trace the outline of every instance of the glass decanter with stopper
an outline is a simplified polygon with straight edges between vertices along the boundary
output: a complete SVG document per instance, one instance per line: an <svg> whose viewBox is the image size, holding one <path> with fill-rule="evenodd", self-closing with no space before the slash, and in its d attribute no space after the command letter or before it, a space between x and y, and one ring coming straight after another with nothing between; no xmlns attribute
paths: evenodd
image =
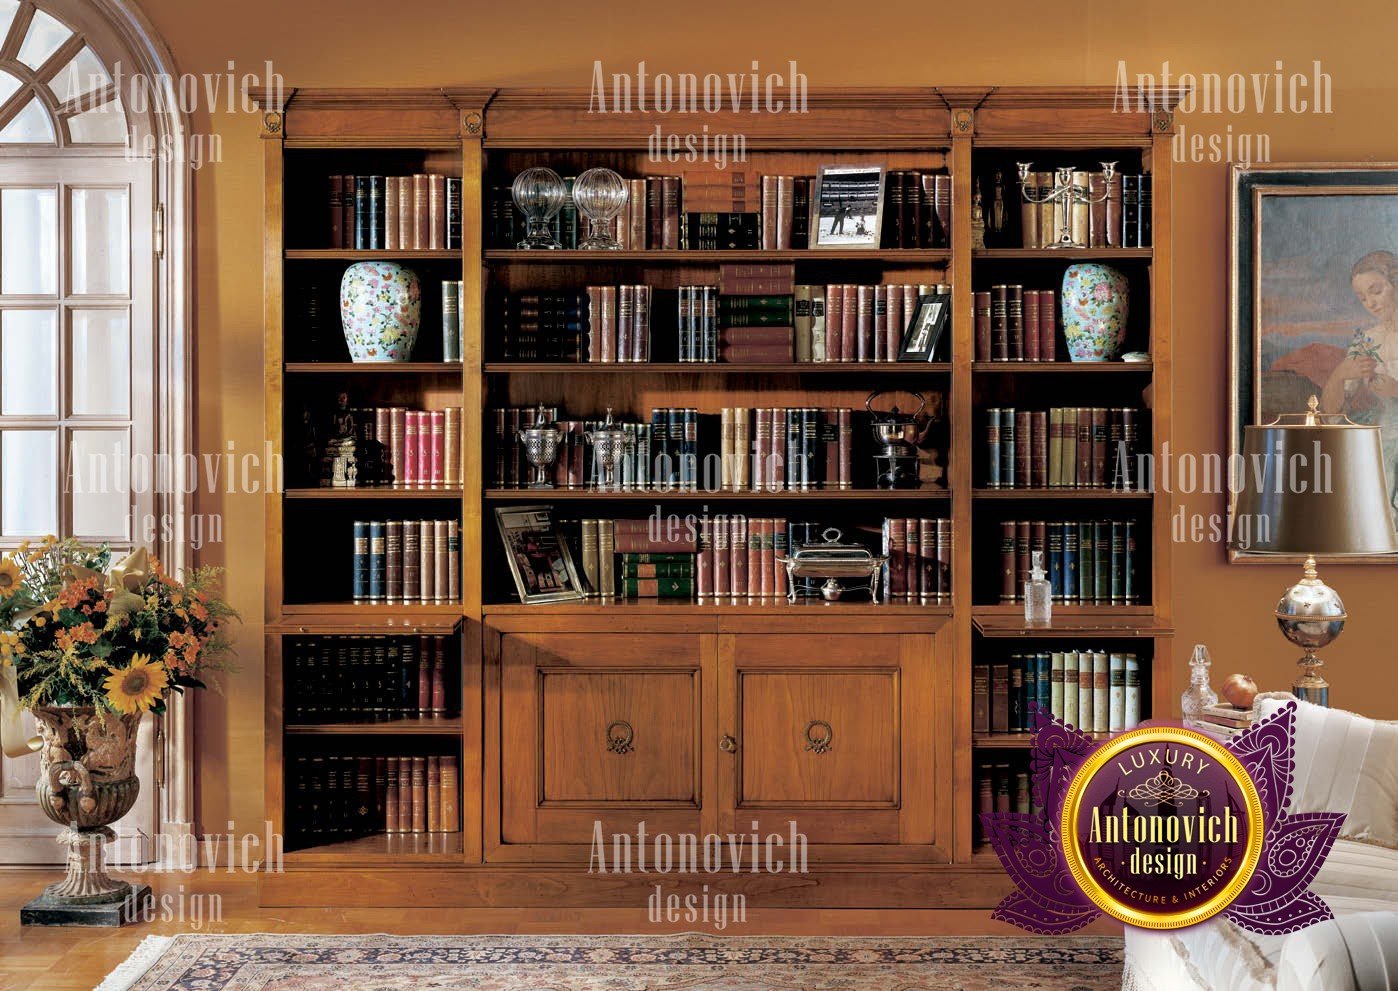
<svg viewBox="0 0 1398 991"><path fill-rule="evenodd" d="M1181 702L1183 717L1186 721L1199 719L1204 709L1218 703L1218 695L1209 686L1209 671L1211 660L1205 644L1195 644L1190 662L1190 685L1182 695Z"/></svg>

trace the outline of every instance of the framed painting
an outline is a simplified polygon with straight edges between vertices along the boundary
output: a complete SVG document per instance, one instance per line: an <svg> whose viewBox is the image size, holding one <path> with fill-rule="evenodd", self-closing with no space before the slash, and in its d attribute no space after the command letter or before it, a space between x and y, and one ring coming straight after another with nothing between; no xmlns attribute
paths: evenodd
<svg viewBox="0 0 1398 991"><path fill-rule="evenodd" d="M1230 382L1229 465L1237 463L1245 425L1269 423L1281 414L1304 412L1311 395L1317 396L1324 412L1343 413L1356 422L1380 427L1391 508L1398 520L1398 163L1314 164L1267 163L1232 167L1230 186ZM1230 560L1279 560L1233 550ZM1393 563L1395 557L1345 558L1346 562ZM1230 517L1230 532L1248 524Z"/></svg>

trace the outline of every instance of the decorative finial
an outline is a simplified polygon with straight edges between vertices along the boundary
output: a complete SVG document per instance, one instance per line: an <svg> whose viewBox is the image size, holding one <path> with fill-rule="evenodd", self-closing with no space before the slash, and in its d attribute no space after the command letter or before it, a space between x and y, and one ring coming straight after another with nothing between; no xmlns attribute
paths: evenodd
<svg viewBox="0 0 1398 991"><path fill-rule="evenodd" d="M1312 394L1307 403L1306 425L1313 426L1317 424L1318 420L1320 402L1317 395Z"/></svg>

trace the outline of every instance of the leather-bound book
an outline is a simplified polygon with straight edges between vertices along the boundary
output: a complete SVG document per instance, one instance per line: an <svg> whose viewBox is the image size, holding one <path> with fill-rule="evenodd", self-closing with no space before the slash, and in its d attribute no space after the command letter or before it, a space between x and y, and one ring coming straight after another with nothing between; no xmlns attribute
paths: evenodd
<svg viewBox="0 0 1398 991"><path fill-rule="evenodd" d="M404 415L405 426L401 483L408 488L421 484L422 470L419 460L421 449L419 441L422 429L422 412L415 410L405 410Z"/></svg>
<svg viewBox="0 0 1398 991"><path fill-rule="evenodd" d="M1016 573L1014 590L1016 601L1022 601L1022 590L1024 581L1029 577L1031 569L1031 539L1032 525L1030 521L1016 521L1015 535Z"/></svg>
<svg viewBox="0 0 1398 991"><path fill-rule="evenodd" d="M807 363L812 361L811 316L812 293L816 291L821 291L819 287L808 285L794 286L793 302L794 360L799 363Z"/></svg>
<svg viewBox="0 0 1398 991"><path fill-rule="evenodd" d="M1088 176L1088 195L1091 201L1088 207L1088 219L1089 225L1087 245L1096 248L1106 247L1106 192L1107 186L1104 172L1090 172Z"/></svg>
<svg viewBox="0 0 1398 991"><path fill-rule="evenodd" d="M1110 664L1108 652L1094 651L1092 655L1092 672L1093 732L1103 733L1108 732L1110 725Z"/></svg>
<svg viewBox="0 0 1398 991"><path fill-rule="evenodd" d="M662 212L661 221L661 242L663 249L676 251L679 247L681 183L679 176L662 176L661 201Z"/></svg>
<svg viewBox="0 0 1398 991"><path fill-rule="evenodd" d="M1063 601L1069 604L1079 601L1080 584L1078 529L1077 524L1071 521L1065 521L1057 524L1061 532L1063 559L1062 567L1063 577Z"/></svg>
<svg viewBox="0 0 1398 991"><path fill-rule="evenodd" d="M766 408L757 408L753 410L755 443L754 454L754 469L752 473L752 491L765 491L771 489L773 476L771 455L773 446L772 423Z"/></svg>
<svg viewBox="0 0 1398 991"><path fill-rule="evenodd" d="M1022 247L1031 249L1044 247L1040 228L1040 221L1041 213L1040 204L1036 202L1030 202L1021 195L1021 219ZM1037 193L1037 172L1026 178L1027 191L1031 193Z"/></svg>
<svg viewBox="0 0 1398 991"><path fill-rule="evenodd" d="M992 348L992 293L983 291L973 292L975 348L975 361L988 361L995 360Z"/></svg>
<svg viewBox="0 0 1398 991"><path fill-rule="evenodd" d="M435 531L432 520L419 520L415 522L419 537L419 553L418 560L419 582L419 603L429 603L437 601L435 561Z"/></svg>
<svg viewBox="0 0 1398 991"><path fill-rule="evenodd" d="M1029 414L1030 449L1029 454L1029 472L1024 484L1032 488L1045 488L1048 483L1048 450L1049 432L1047 412L1035 411Z"/></svg>
<svg viewBox="0 0 1398 991"><path fill-rule="evenodd" d="M885 518L883 525L883 542L882 553L887 557L886 570L885 590L889 598L902 600L908 598L907 575L907 531L901 518Z"/></svg>
<svg viewBox="0 0 1398 991"><path fill-rule="evenodd" d="M442 437L443 463L442 480L446 486L461 485L461 435L462 407L446 407L443 413L443 430Z"/></svg>
<svg viewBox="0 0 1398 991"><path fill-rule="evenodd" d="M446 223L444 248L455 250L462 248L462 179L458 177L445 177L445 201Z"/></svg>
<svg viewBox="0 0 1398 991"><path fill-rule="evenodd" d="M1000 525L1000 602L1014 602L1019 593L1019 586L1015 582L1015 520L1003 520Z"/></svg>
<svg viewBox="0 0 1398 991"><path fill-rule="evenodd" d="M734 515L730 520L730 529L729 540L731 563L731 594L736 597L745 597L750 596L748 540L748 520L740 515Z"/></svg>
<svg viewBox="0 0 1398 991"><path fill-rule="evenodd" d="M1138 235L1136 247L1147 248L1152 246L1153 204L1153 180L1150 173L1137 175L1138 185Z"/></svg>
<svg viewBox="0 0 1398 991"><path fill-rule="evenodd" d="M992 407L986 410L986 468L985 487L992 489L998 489L1004 486L1001 476L1002 442L1002 408Z"/></svg>
<svg viewBox="0 0 1398 991"><path fill-rule="evenodd" d="M1120 247L1135 247L1139 245L1140 231L1140 177L1136 175L1123 175L1121 179L1122 185L1122 225Z"/></svg>
<svg viewBox="0 0 1398 991"><path fill-rule="evenodd" d="M778 228L779 224L778 213L778 177L774 175L763 175L760 180L761 194L761 226L760 245L763 250L772 250L778 247Z"/></svg>
<svg viewBox="0 0 1398 991"><path fill-rule="evenodd" d="M386 250L394 250L400 248L398 241L399 215L399 185L401 177L388 175L385 179L383 245Z"/></svg>
<svg viewBox="0 0 1398 991"><path fill-rule="evenodd" d="M630 360L634 362L648 362L650 358L650 336L652 297L652 287L645 285L633 286L634 291L633 324L630 337Z"/></svg>
<svg viewBox="0 0 1398 991"><path fill-rule="evenodd" d="M902 240L901 247L908 248L923 247L924 213L922 206L920 175L912 171L904 171L901 176L902 190Z"/></svg>
<svg viewBox="0 0 1398 991"><path fill-rule="evenodd" d="M923 518L916 521L918 528L918 546L919 564L918 595L921 602L931 602L937 599L937 536L936 521L929 518Z"/></svg>
<svg viewBox="0 0 1398 991"><path fill-rule="evenodd" d="M750 487L752 474L752 443L750 421L753 412L746 408L738 407L733 409L733 446L735 458L734 469L734 488L738 491L746 491Z"/></svg>
<svg viewBox="0 0 1398 991"><path fill-rule="evenodd" d="M459 832L461 827L460 816L460 780L458 758L454 755L440 757L440 831L447 833Z"/></svg>
<svg viewBox="0 0 1398 991"><path fill-rule="evenodd" d="M629 179L627 183L628 198L627 205L627 223L628 227L627 244L628 250L644 250L653 245L648 244L649 226L647 207L647 179Z"/></svg>
<svg viewBox="0 0 1398 991"><path fill-rule="evenodd" d="M386 763L384 810L384 827L386 833L395 834L402 831L400 815L401 801L399 764L401 759L397 757L387 757Z"/></svg>
<svg viewBox="0 0 1398 991"><path fill-rule="evenodd" d="M441 831L441 776L440 757L430 755L426 760L426 773L425 777L426 791L426 819L425 824L427 832L435 833Z"/></svg>
<svg viewBox="0 0 1398 991"><path fill-rule="evenodd" d="M432 640L432 653L430 679L430 715L434 718L444 718L448 715L447 692L446 637L434 636Z"/></svg>
<svg viewBox="0 0 1398 991"><path fill-rule="evenodd" d="M354 176L353 207L354 207L352 245L355 250L366 250L371 247L370 196L371 176Z"/></svg>
<svg viewBox="0 0 1398 991"><path fill-rule="evenodd" d="M386 529L384 521L369 521L369 549L368 554L369 572L368 601L373 602L384 602L386 595Z"/></svg>
<svg viewBox="0 0 1398 991"><path fill-rule="evenodd" d="M1010 361L1010 345L1008 315L1009 286L1004 284L991 286L991 297L990 329L991 333L991 360L1000 361Z"/></svg>
<svg viewBox="0 0 1398 991"><path fill-rule="evenodd" d="M414 718L425 719L432 716L432 662L435 638L423 635L417 638L417 655Z"/></svg>
<svg viewBox="0 0 1398 991"><path fill-rule="evenodd" d="M1095 488L1105 488L1107 484L1108 411L1101 407L1092 409L1091 414L1092 429L1091 434L1092 451L1090 485Z"/></svg>
<svg viewBox="0 0 1398 991"><path fill-rule="evenodd" d="M1022 298L1023 316L1023 353L1025 361L1038 362L1041 357L1039 330L1039 319L1040 293L1036 290L1023 290Z"/></svg>
<svg viewBox="0 0 1398 991"><path fill-rule="evenodd" d="M1061 199L1040 202L1039 235L1039 243L1037 247L1048 247L1058 242L1060 231ZM1051 171L1032 173L1040 197L1050 196L1056 188L1056 174Z"/></svg>
<svg viewBox="0 0 1398 991"><path fill-rule="evenodd" d="M732 594L732 559L730 547L731 537L731 522L727 516L719 515L712 518L711 531L713 547L713 569L714 581L713 594L717 597L726 597Z"/></svg>
<svg viewBox="0 0 1398 991"><path fill-rule="evenodd" d="M826 286L812 286L811 313L811 362L823 363L828 361L827 339Z"/></svg>
<svg viewBox="0 0 1398 991"><path fill-rule="evenodd" d="M952 177L948 174L939 173L935 177L935 205L939 235L932 247L941 248L950 248L952 229Z"/></svg>
<svg viewBox="0 0 1398 991"><path fill-rule="evenodd" d="M421 564L420 557L421 535L417 521L400 521L402 525L403 541L403 598L405 602L421 602Z"/></svg>
<svg viewBox="0 0 1398 991"><path fill-rule="evenodd" d="M911 315L905 310L903 289L901 285L882 286L886 316L886 329L885 360L892 362L897 362L903 332Z"/></svg>
<svg viewBox="0 0 1398 991"><path fill-rule="evenodd" d="M937 602L950 602L952 598L952 580L951 567L953 548L952 520L948 518L940 518L935 521L937 575L934 589Z"/></svg>
<svg viewBox="0 0 1398 991"><path fill-rule="evenodd" d="M1123 174L1117 170L1109 182L1105 183L1107 197L1103 209L1103 242L1106 247L1122 247Z"/></svg>
<svg viewBox="0 0 1398 991"><path fill-rule="evenodd" d="M840 284L830 284L825 287L826 299L825 311L826 315L825 358L826 362L839 362L843 360L843 342L844 286Z"/></svg>
<svg viewBox="0 0 1398 991"><path fill-rule="evenodd" d="M887 293L884 286L862 286L871 292L873 299L872 353L864 359L879 362L888 360L889 327L888 318Z"/></svg>
<svg viewBox="0 0 1398 991"><path fill-rule="evenodd" d="M859 285L855 287L856 318L855 333L855 361L866 362L874 359L874 332L875 328L874 295L877 287L868 285Z"/></svg>
<svg viewBox="0 0 1398 991"><path fill-rule="evenodd" d="M992 663L990 667L989 689L990 693L990 733L1007 733L1010 729L1009 713L1010 695L1010 676L1008 663Z"/></svg>
<svg viewBox="0 0 1398 991"><path fill-rule="evenodd" d="M713 520L707 517L700 519L699 536L699 547L696 563L696 590L699 597L711 597L714 593L714 557L715 553L714 546Z"/></svg>
<svg viewBox="0 0 1398 991"><path fill-rule="evenodd" d="M904 529L904 565L906 598L916 600L920 597L921 579L921 563L920 526L917 518L904 518L899 521Z"/></svg>
<svg viewBox="0 0 1398 991"><path fill-rule="evenodd" d="M1131 605L1138 604L1140 600L1139 590L1136 579L1136 523L1129 520L1123 523L1123 562L1122 566L1123 580L1123 598L1124 604Z"/></svg>
<svg viewBox="0 0 1398 991"><path fill-rule="evenodd" d="M1017 410L1015 414L1014 445L1014 488L1029 488L1031 479L1031 459L1033 420L1030 410Z"/></svg>
<svg viewBox="0 0 1398 991"><path fill-rule="evenodd" d="M1017 427L1016 410L1012 407L1000 408L999 433L999 488L1016 488L1016 439Z"/></svg>
<svg viewBox="0 0 1398 991"><path fill-rule="evenodd" d="M790 244L791 249L805 249L809 247L810 195L812 180L808 177L792 177L792 210L791 222L792 226Z"/></svg>
<svg viewBox="0 0 1398 991"><path fill-rule="evenodd" d="M860 312L858 287L852 284L841 285L842 297L840 362L852 362L858 360L858 331L860 324ZM870 322L873 317L870 311Z"/></svg>
<svg viewBox="0 0 1398 991"><path fill-rule="evenodd" d="M412 206L413 233L411 246L405 243L402 247L417 250L428 249L431 237L429 177L425 174L414 174L412 178L413 199Z"/></svg>
<svg viewBox="0 0 1398 991"><path fill-rule="evenodd" d="M1076 415L1077 439L1076 452L1077 458L1075 474L1075 487L1082 488L1092 487L1093 471L1093 443L1092 412L1091 408L1078 408Z"/></svg>
<svg viewBox="0 0 1398 991"><path fill-rule="evenodd" d="M632 345L631 336L634 329L635 313L635 285L622 285L617 288L616 340L614 346L613 361L627 363L631 362L631 351Z"/></svg>
<svg viewBox="0 0 1398 991"><path fill-rule="evenodd" d="M425 833L427 829L427 770L425 757L411 757L410 762L410 802L411 818L410 833Z"/></svg>
<svg viewBox="0 0 1398 991"><path fill-rule="evenodd" d="M1039 290L1038 328L1039 346L1039 361L1056 361L1056 292L1052 290Z"/></svg>
<svg viewBox="0 0 1398 991"><path fill-rule="evenodd" d="M598 519L583 519L580 523L580 539L583 575L590 596L594 597L600 594L599 567L599 540Z"/></svg>
<svg viewBox="0 0 1398 991"><path fill-rule="evenodd" d="M440 174L432 174L428 177L428 249L439 250L446 248L446 204L445 177Z"/></svg>
<svg viewBox="0 0 1398 991"><path fill-rule="evenodd" d="M601 519L599 523L599 560L602 595L606 597L616 596L616 572L615 565L616 539L615 522L610 519Z"/></svg>
<svg viewBox="0 0 1398 991"><path fill-rule="evenodd" d="M761 518L752 518L748 520L747 535L747 595L754 598L762 596L763 557L762 552L762 530L768 521Z"/></svg>
<svg viewBox="0 0 1398 991"><path fill-rule="evenodd" d="M445 473L444 459L445 455L445 413L439 409L425 412L427 423L427 467L424 473L420 466L420 473L425 475L424 482L434 486L440 486L444 483Z"/></svg>
<svg viewBox="0 0 1398 991"><path fill-rule="evenodd" d="M413 249L414 233L414 218L413 209L414 195L413 178L409 176L399 176L392 191L397 199L394 214L397 220L396 243L399 250Z"/></svg>
<svg viewBox="0 0 1398 991"><path fill-rule="evenodd" d="M904 188L901 171L891 170L885 173L883 212L882 246L886 248L904 248L903 219L903 204Z"/></svg>
<svg viewBox="0 0 1398 991"><path fill-rule="evenodd" d="M403 535L401 521L390 520L385 522L386 590L386 602L394 603L403 601L403 560L402 549Z"/></svg>
<svg viewBox="0 0 1398 991"><path fill-rule="evenodd" d="M845 408L841 408L836 411L838 430L838 470L836 474L836 484L839 489L852 489L852 464L853 430L852 410Z"/></svg>
<svg viewBox="0 0 1398 991"><path fill-rule="evenodd" d="M345 247L344 207L346 175L330 175L328 179L329 247L333 249L341 249Z"/></svg>
<svg viewBox="0 0 1398 991"><path fill-rule="evenodd" d="M367 239L367 247L378 250L384 249L385 243L385 223L386 189L384 176L370 176L368 213L369 231Z"/></svg>
<svg viewBox="0 0 1398 991"><path fill-rule="evenodd" d="M1023 285L1013 284L1006 287L1006 317L1009 353L1010 360L1025 361L1023 297Z"/></svg>

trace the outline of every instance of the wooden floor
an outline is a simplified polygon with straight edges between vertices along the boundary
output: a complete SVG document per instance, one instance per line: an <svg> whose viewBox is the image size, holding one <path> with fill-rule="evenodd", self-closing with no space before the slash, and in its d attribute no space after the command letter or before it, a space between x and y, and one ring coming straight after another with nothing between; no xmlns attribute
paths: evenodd
<svg viewBox="0 0 1398 991"><path fill-rule="evenodd" d="M154 890L156 917L152 922L119 930L19 927L18 910L58 873L22 870L0 872L0 988L4 991L90 991L129 954L145 935L188 932L425 933L643 933L714 931L696 923L652 923L645 910L529 909L454 910L449 913L431 909L262 909L257 906L255 878L242 874L200 872L147 875ZM1025 935L1010 926L991 920L987 911L927 910L907 911L761 909L749 906L745 923L728 925L723 935ZM1119 933L1121 927L1098 923L1085 932Z"/></svg>

